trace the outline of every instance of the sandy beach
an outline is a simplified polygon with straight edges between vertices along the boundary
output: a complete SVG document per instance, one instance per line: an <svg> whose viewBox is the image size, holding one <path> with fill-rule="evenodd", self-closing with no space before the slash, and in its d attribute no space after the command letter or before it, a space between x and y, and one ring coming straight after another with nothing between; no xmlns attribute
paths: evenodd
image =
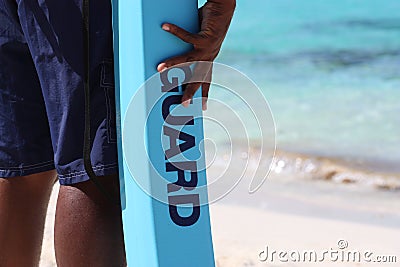
<svg viewBox="0 0 400 267"><path fill-rule="evenodd" d="M245 177L228 195L211 205L211 214L216 263L218 267L273 266L383 266L372 261L382 260L378 256L386 256L385 260L394 262L386 262L384 266L399 266L400 258L400 213L399 190L385 187L377 187L368 183L362 183L343 181L339 182L331 179L315 179L319 174L317 169L311 178L275 167L262 187L254 194L248 193L249 178ZM58 186L55 187L49 208L41 264L44 267L56 266L54 257L52 241L55 201ZM210 169L208 176L211 178L218 173L218 166ZM292 159L292 154L279 154L278 158ZM312 252L317 262L303 258ZM354 257L348 253L360 254L360 259ZM347 166L340 167L349 170ZM369 175L376 175L369 171Z"/></svg>

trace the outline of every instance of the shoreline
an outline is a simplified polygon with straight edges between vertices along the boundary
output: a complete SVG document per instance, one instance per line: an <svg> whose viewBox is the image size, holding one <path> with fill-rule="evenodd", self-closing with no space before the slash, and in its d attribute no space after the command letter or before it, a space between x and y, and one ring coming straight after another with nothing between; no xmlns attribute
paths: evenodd
<svg viewBox="0 0 400 267"><path fill-rule="evenodd" d="M277 151L275 155L275 161L272 165L272 171L283 172L287 174L298 175L303 178L309 179L330 181L335 183L352 184L359 184L363 186L369 186L381 190L400 191L400 171L399 173L387 171L366 169L365 166L343 159L332 157L314 156L314 155L283 151Z"/></svg>
<svg viewBox="0 0 400 267"><path fill-rule="evenodd" d="M333 183L352 184L369 187L379 190L400 191L400 172L392 171L384 166L387 164L383 162L375 162L375 165L369 164L369 161L323 156L310 153L293 152L287 150L277 149L274 154L273 149L261 149L255 146L243 147L235 148L234 151L230 151L229 145L223 144L219 147L218 155L214 155L206 154L206 160L213 159L213 164L209 170L217 169L225 165L232 164L233 161L243 165L243 161L247 161L252 169L269 168L269 175L280 175L296 177L297 179L329 181ZM235 168L234 165L229 167Z"/></svg>
<svg viewBox="0 0 400 267"><path fill-rule="evenodd" d="M395 160L388 161L380 158L369 157L362 158L353 156L335 155L328 155L325 153L310 150L302 149L294 150L285 147L277 150L283 153L297 155L301 155L307 157L315 158L320 159L327 159L340 165L354 169L360 169L366 172L370 172L379 173L390 175L396 175L400 176L400 167L397 161Z"/></svg>

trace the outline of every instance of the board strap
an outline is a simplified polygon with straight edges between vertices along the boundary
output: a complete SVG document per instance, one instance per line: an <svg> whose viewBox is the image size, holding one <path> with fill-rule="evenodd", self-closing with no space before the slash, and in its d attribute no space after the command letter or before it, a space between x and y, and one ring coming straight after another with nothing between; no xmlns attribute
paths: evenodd
<svg viewBox="0 0 400 267"><path fill-rule="evenodd" d="M84 114L85 118L84 139L83 152L84 168L90 179L95 185L102 194L112 203L114 203L118 206L120 206L120 203L108 190L107 191L99 180L93 169L91 161L91 129L90 124L91 120L90 107L90 41L89 12L90 14L89 0L82 0L83 31L83 37L84 71L84 84L85 106Z"/></svg>

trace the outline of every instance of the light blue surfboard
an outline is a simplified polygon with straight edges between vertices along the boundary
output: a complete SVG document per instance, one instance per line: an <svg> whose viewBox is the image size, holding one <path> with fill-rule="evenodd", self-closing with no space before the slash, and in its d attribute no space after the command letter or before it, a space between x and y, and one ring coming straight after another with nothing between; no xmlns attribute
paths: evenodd
<svg viewBox="0 0 400 267"><path fill-rule="evenodd" d="M128 266L149 267L214 267L214 261L207 193L203 140L203 127L200 89L193 102L187 109L178 104L182 93L182 86L176 86L184 80L190 78L190 68L177 68L158 74L155 67L166 58L188 51L193 48L160 28L164 22L174 23L192 32L198 32L197 0L113 0L113 15L117 114L121 193L123 213L123 225ZM144 84L150 77L150 81Z"/></svg>

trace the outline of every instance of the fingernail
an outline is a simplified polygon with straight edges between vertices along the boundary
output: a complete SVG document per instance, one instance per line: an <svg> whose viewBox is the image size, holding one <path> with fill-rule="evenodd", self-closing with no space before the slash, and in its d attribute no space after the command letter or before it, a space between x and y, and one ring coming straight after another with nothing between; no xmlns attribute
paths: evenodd
<svg viewBox="0 0 400 267"><path fill-rule="evenodd" d="M182 105L186 108L188 107L190 103L190 99L188 100L187 100L183 102L182 101Z"/></svg>
<svg viewBox="0 0 400 267"><path fill-rule="evenodd" d="M157 71L161 72L165 70L166 68L167 70L166 63L160 63L157 67Z"/></svg>
<svg viewBox="0 0 400 267"><path fill-rule="evenodd" d="M170 30L170 26L166 24L163 24L162 27L163 30L168 31Z"/></svg>
<svg viewBox="0 0 400 267"><path fill-rule="evenodd" d="M207 108L207 103L204 103L202 107L203 111L206 111L208 107Z"/></svg>

